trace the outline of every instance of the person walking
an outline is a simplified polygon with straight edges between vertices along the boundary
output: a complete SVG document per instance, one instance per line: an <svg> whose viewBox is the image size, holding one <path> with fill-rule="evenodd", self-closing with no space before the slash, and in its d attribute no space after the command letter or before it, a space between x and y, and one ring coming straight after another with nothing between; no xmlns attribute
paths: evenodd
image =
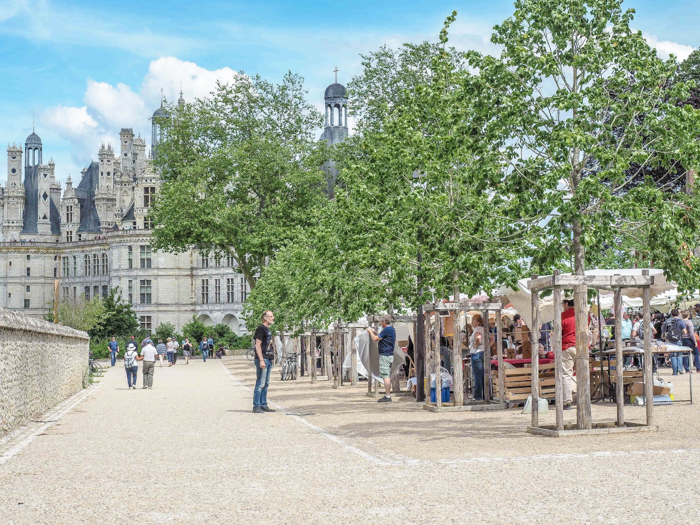
<svg viewBox="0 0 700 525"><path fill-rule="evenodd" d="M174 344L172 338L168 337L167 340L166 344L167 358L169 363L169 367L173 365L174 363L174 359L173 355L174 351Z"/></svg>
<svg viewBox="0 0 700 525"><path fill-rule="evenodd" d="M177 340L178 339L174 337L172 338L173 348L173 363L171 364L175 365L177 361L178 355L178 350L180 346L180 345Z"/></svg>
<svg viewBox="0 0 700 525"><path fill-rule="evenodd" d="M572 392L575 384L573 375L574 371L574 366L577 352L576 345L576 331L574 299L562 301L563 311L561 315L562 337L562 357L563 375L562 379L563 407L565 410L572 409L573 397Z"/></svg>
<svg viewBox="0 0 700 525"><path fill-rule="evenodd" d="M209 348L206 336L203 336L202 340L199 345L200 352L201 352L203 357L203 361L206 362L208 356Z"/></svg>
<svg viewBox="0 0 700 525"><path fill-rule="evenodd" d="M119 346L116 340L115 336L112 336L111 340L108 344L111 362L111 366L114 367L116 362L116 358L119 351Z"/></svg>
<svg viewBox="0 0 700 525"><path fill-rule="evenodd" d="M189 364L189 360L192 354L192 346L190 343L188 338L186 338L183 342L183 356L185 359L185 364Z"/></svg>
<svg viewBox="0 0 700 525"><path fill-rule="evenodd" d="M271 345L272 341L272 333L269 327L274 321L274 316L272 312L268 310L263 313L262 318L262 322L257 328L254 335L255 349L256 384L254 390L253 409L253 413L275 412L276 411L268 407L267 398L267 393L274 356L274 352Z"/></svg>
<svg viewBox="0 0 700 525"><path fill-rule="evenodd" d="M151 340L141 349L141 359L143 362L143 368L142 372L143 378L143 389L152 388L156 357L158 354L156 349L153 345Z"/></svg>
<svg viewBox="0 0 700 525"><path fill-rule="evenodd" d="M208 336L207 343L209 352L209 356L214 357L214 341L212 337L210 336Z"/></svg>
<svg viewBox="0 0 700 525"><path fill-rule="evenodd" d="M137 374L138 370L137 361L143 359L138 355L136 341L131 340L127 343L124 358L124 365L127 377L128 384L128 388L132 389L136 389Z"/></svg>
<svg viewBox="0 0 700 525"><path fill-rule="evenodd" d="M370 326L366 329L373 341L378 342L379 366L379 374L384 383L385 389L385 396L377 401L383 403L391 402L391 367L393 363L393 357L396 338L395 328L391 326L391 316L385 314L380 321L382 329L378 335Z"/></svg>
<svg viewBox="0 0 700 525"><path fill-rule="evenodd" d="M141 344L141 348L145 347L149 342L152 344L153 344L150 334L147 334L145 338L142 340Z"/></svg>
<svg viewBox="0 0 700 525"><path fill-rule="evenodd" d="M163 365L163 361L164 357L167 353L167 348L165 344L163 343L162 339L159 339L156 348L161 368Z"/></svg>

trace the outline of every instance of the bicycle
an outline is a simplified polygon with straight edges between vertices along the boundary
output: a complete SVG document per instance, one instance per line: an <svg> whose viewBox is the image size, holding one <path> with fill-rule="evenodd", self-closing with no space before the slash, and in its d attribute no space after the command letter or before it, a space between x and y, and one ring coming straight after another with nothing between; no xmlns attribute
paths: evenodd
<svg viewBox="0 0 700 525"><path fill-rule="evenodd" d="M92 351L89 354L89 370L92 375L101 375L105 373L105 368L98 362L93 358Z"/></svg>
<svg viewBox="0 0 700 525"><path fill-rule="evenodd" d="M297 361L298 353L293 353L286 357L283 361L281 371L281 381L290 380L297 380Z"/></svg>

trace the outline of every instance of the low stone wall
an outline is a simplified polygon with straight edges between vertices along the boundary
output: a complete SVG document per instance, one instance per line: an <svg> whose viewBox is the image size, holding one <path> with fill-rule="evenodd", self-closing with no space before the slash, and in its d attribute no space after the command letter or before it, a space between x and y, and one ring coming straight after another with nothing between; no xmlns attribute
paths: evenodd
<svg viewBox="0 0 700 525"><path fill-rule="evenodd" d="M86 333L0 308L0 435L41 415L54 406L82 389L83 377L88 365L89 347L89 337Z"/></svg>

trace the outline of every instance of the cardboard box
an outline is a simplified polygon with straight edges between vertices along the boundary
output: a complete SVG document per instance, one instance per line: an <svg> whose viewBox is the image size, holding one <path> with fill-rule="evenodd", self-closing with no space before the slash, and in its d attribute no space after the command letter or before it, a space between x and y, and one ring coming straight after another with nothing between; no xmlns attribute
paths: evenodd
<svg viewBox="0 0 700 525"><path fill-rule="evenodd" d="M514 337L515 341L526 342L530 342L529 335L530 335L529 328L524 324L520 327L516 327L514 331Z"/></svg>
<svg viewBox="0 0 700 525"><path fill-rule="evenodd" d="M628 386L628 393L632 396L644 396L644 384L640 382L635 382ZM656 396L662 395L671 396L671 388L668 386L663 387L654 385L653 390L653 395Z"/></svg>

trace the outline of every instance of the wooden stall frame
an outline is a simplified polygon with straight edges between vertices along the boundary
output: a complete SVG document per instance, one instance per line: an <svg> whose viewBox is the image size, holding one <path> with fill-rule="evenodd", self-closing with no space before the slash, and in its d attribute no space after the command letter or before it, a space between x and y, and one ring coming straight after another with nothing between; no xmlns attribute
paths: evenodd
<svg viewBox="0 0 700 525"><path fill-rule="evenodd" d="M423 305L425 323L424 327L425 335L425 374L428 384L426 399L423 403L423 408L429 411L437 412L442 411L470 411L501 410L506 408L505 395L505 376L503 362L501 314L502 306L501 302L464 302L442 303L437 302ZM462 404L454 403L446 405L441 402L441 379L439 371L440 356L439 351L439 333L438 329L441 325L440 317L437 311L453 311L458 317L461 311L479 310L483 312L485 338L484 365L484 401L466 401L462 398ZM497 401L491 399L490 388L492 374L490 360L485 359L491 354L488 333L489 314L492 310L496 315L497 344L496 344L499 369L497 377L499 388L499 397ZM431 359L435 359L436 377L436 403L430 403L430 385ZM431 316L436 313L436 337L434 341L430 336ZM461 369L462 364L461 351L458 365ZM459 389L463 388L460 382Z"/></svg>
<svg viewBox="0 0 700 525"><path fill-rule="evenodd" d="M654 422L652 352L651 345L651 327L650 288L654 283L654 277L649 275L649 270L643 270L641 276L625 276L621 275L603 276L562 275L557 270L553 275L544 277L533 276L528 282L528 287L532 293L533 340L539 329L539 291L553 289L554 297L554 330L553 347L555 358L555 382L556 424L552 426L540 426L538 419L538 395L539 383L534 380L534 372L531 392L532 398L532 421L526 432L538 435L557 437L586 434L605 434L623 432L633 432L654 431L658 429ZM577 370L578 396L577 417L576 424L566 424L563 420L561 310L561 291L567 289L575 288L575 298L580 301L586 293L587 288L614 290L616 357L616 391L617 417L615 422L592 422L591 409L588 351L576 358ZM625 422L624 414L623 368L621 326L621 302L622 288L642 288L643 296L644 341L644 388L646 411L646 424ZM577 322L577 340L582 329ZM581 310L581 305L577 301L576 308ZM584 368L579 368L581 362L585 362Z"/></svg>

